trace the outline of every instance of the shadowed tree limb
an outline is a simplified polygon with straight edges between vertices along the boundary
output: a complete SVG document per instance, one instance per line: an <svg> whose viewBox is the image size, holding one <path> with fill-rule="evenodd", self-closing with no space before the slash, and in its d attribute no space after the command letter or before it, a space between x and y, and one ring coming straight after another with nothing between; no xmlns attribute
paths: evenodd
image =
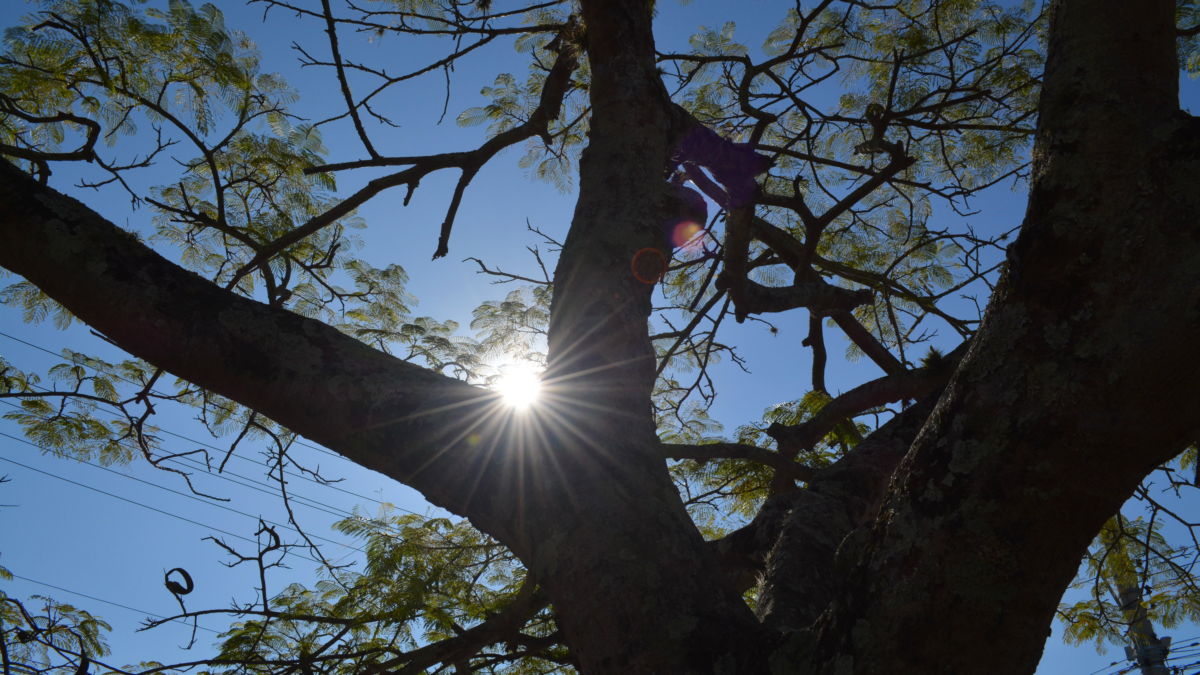
<svg viewBox="0 0 1200 675"><path fill-rule="evenodd" d="M757 462L772 467L782 479L792 481L807 481L815 475L819 470L799 464L775 451L747 444L733 443L715 443L711 444L666 444L662 446L666 457L672 459L689 459L703 462L720 459L743 459Z"/></svg>
<svg viewBox="0 0 1200 675"><path fill-rule="evenodd" d="M452 637L423 646L372 667L367 673L393 673L397 675L413 675L421 673L438 663L450 663L471 657L488 645L517 638L520 630L531 617L547 605L547 599L528 578L518 592L507 605L494 615Z"/></svg>
<svg viewBox="0 0 1200 675"><path fill-rule="evenodd" d="M904 365L847 310L870 301L871 294L869 290L852 291L829 285L822 281L808 263L810 256L804 245L789 233L761 218L755 216L750 222L754 237L766 244L804 281L782 289L771 289L748 281L747 283L767 291L759 293L747 288L747 294L764 307L787 306L790 302L792 307L804 307L810 298L821 297L831 289L835 289L836 299L823 305L814 303L821 314L827 314L860 349L887 373L897 374L905 371ZM815 291L809 286L804 290L788 290L802 288L801 283L820 283L819 292Z"/></svg>
<svg viewBox="0 0 1200 675"><path fill-rule="evenodd" d="M1200 267L1200 234L1178 223L1193 222L1200 203L1194 184L1200 168L1200 123L1179 111L1173 1L1165 0L1132 4L1115 0L1062 0L1052 5L1044 86L1041 93L1029 205L1022 228L980 328L938 404L895 474L876 521L851 559L831 609L808 635L796 635L793 646L812 655L809 667L820 673L837 666L857 672L970 672L986 662L991 673L1029 673L1036 667L1057 603L1094 535L1149 472L1182 450L1193 437L1200 393L1194 385L1200 362L1194 343L1200 287L1191 281ZM930 618L939 615L954 618L935 622L940 639L929 642Z"/></svg>
<svg viewBox="0 0 1200 675"><path fill-rule="evenodd" d="M42 185L7 162L0 165L0 204L7 215L0 223L0 265L28 279L78 317L134 355L255 410L362 465L416 487L432 502L466 517L501 541L510 540L513 532L497 525L496 514L509 508L500 485L509 472L498 444L469 444L467 435L491 429L498 441L504 434L504 420L496 415L495 395L381 353L325 324L241 297L171 263L79 202Z"/></svg>
<svg viewBox="0 0 1200 675"><path fill-rule="evenodd" d="M819 279L798 282L790 286L782 287L767 286L745 279L743 285L741 304L736 304L747 314L779 313L799 308L807 308L820 315L847 312L854 308L871 302L873 293L869 290L852 290L830 285ZM717 289L724 289L727 283L733 283L723 274L717 281Z"/></svg>
<svg viewBox="0 0 1200 675"><path fill-rule="evenodd" d="M776 521L779 529L765 557L762 570L758 614L765 624L778 631L789 632L806 628L828 608L844 575L842 558L852 558L856 540L847 538L872 521L893 474L933 408L936 400L936 394L908 408L868 436L844 457L818 473L804 490L797 491L786 516Z"/></svg>
<svg viewBox="0 0 1200 675"><path fill-rule="evenodd" d="M42 116L32 115L18 108L14 100L0 93L0 112L17 117L32 124L53 124L68 122L86 128L86 137L77 149L63 152L47 152L28 147L24 147L0 143L0 154L30 160L43 164L50 161L84 160L91 161L95 158L94 147L100 136L101 126L93 120L66 112L58 112L54 115Z"/></svg>
<svg viewBox="0 0 1200 675"><path fill-rule="evenodd" d="M730 577L742 592L760 582L759 616L776 629L789 629L806 626L825 609L833 594L835 555L846 534L869 521L892 473L933 406L933 396L905 410L860 442L852 451L828 467L815 471L803 489L777 493L769 497L751 522L720 539L709 542Z"/></svg>
<svg viewBox="0 0 1200 675"><path fill-rule="evenodd" d="M866 410L897 401L908 399L921 399L942 388L949 379L958 361L965 352L965 343L942 359L937 366L908 370L867 382L836 397L811 418L803 423L795 425L772 424L766 431L779 445L781 456L793 458L806 449L810 449L838 424Z"/></svg>

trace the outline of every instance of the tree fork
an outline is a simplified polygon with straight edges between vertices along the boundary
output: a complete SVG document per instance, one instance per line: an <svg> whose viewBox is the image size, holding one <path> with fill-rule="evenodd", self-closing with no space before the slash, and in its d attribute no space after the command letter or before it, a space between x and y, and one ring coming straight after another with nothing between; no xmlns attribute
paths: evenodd
<svg viewBox="0 0 1200 675"><path fill-rule="evenodd" d="M856 569L844 582L816 634L797 637L791 648L803 652L815 644L811 662L816 672L975 672L983 662L991 673L1029 673L1035 668L1058 600L1091 539L1149 471L1181 451L1192 436L1200 395L1193 383L1200 361L1191 339L1200 316L1200 233L1178 224L1194 222L1200 201L1194 187L1200 172L1200 126L1178 110L1172 3L1064 0L1053 6L1030 201L1023 229L979 331L947 389L896 474Z"/></svg>

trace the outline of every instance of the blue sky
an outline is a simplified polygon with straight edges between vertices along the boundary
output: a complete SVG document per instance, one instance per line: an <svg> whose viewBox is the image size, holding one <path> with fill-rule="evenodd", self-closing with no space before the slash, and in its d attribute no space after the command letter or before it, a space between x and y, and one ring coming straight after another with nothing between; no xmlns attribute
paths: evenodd
<svg viewBox="0 0 1200 675"><path fill-rule="evenodd" d="M219 549L202 538L218 527L229 544L251 545L234 537L253 537L258 518L284 522L278 498L263 492L264 470L257 450L244 451L230 466L229 478L198 477L200 488L233 499L223 506L193 498L179 480L138 464L109 470L44 456L20 440L17 425L0 420L0 473L13 479L0 490L0 519L0 564L24 578L2 586L15 596L41 593L81 605L112 622L117 664L147 658L169 661L209 656L215 635L202 629L192 653L177 652L173 646L187 643L190 627L168 626L146 633L130 633L146 613L173 614L178 608L161 585L163 571L186 566L198 583L192 606L254 602L256 581L253 569L224 567ZM511 287L494 285L464 258L477 257L510 271L529 273L535 265L524 246L539 243L525 230L527 222L553 235L564 234L574 204L571 195L529 178L515 165L523 150L510 148L492 161L474 181L459 212L448 258L431 262L439 224L458 172L441 172L423 181L409 206L401 206L399 192L381 195L359 211L370 227L360 256L377 266L398 262L410 272L409 291L421 300L414 313L469 324L471 310L481 302L501 298ZM482 103L477 92L498 72L525 73L525 57L499 45L459 64L453 77L446 121L436 126L446 92L440 76L419 80L381 102L402 124L376 138L387 154L417 154L475 147L483 128L459 129L452 120L461 109ZM798 345L806 332L806 316L778 320L778 335L754 323L730 327L725 339L742 344L751 374L726 364L717 369L721 393L712 414L731 434L737 425L757 420L765 407L800 395L796 382L806 382L808 356ZM383 501L422 514L431 510L412 490L313 446L295 451L327 475L346 479L332 487L291 476L288 490L312 503L298 508L310 533L337 540L325 548L327 555L359 556L346 539L328 530L328 524L358 508L373 512ZM230 0L220 0L229 25L243 29L261 46L267 70L282 72L303 95L296 109L315 119L341 111L327 72L298 68L289 46L292 40L325 49L319 26L275 9L266 28L259 20L263 12ZM729 16L731 4L700 0L684 5L672 0L660 0L660 48L684 48L686 37L699 28L737 19L740 40L754 46L783 11L776 2L749 0L737 4L737 16ZM119 361L121 354L77 326L67 331L24 324L13 310L0 307L0 352L28 371L56 361L49 353L67 347ZM962 220L982 231L1001 231L1018 223L1025 207L1022 193L1001 185L972 203L979 212ZM1039 673L1093 673L1124 657L1117 649L1099 656L1090 648L1063 648L1056 627ZM186 409L164 409L157 420L170 449L185 451L211 446L215 454L220 446ZM79 196L112 221L136 228L149 224L148 210L130 210L127 197L114 189ZM848 364L840 359L842 348L830 334L830 389L845 389L877 375L869 361ZM325 138L332 161L363 157L362 148L346 127L327 127ZM399 63L428 60L430 44L408 51L387 40L361 48L365 55L375 49ZM293 556L272 590L292 579L312 581L313 561ZM9 25L30 6L11 0L0 6L0 24ZM133 611L41 586L32 579L132 607ZM365 172L338 176L343 193L372 176ZM1189 626L1175 633L1182 637L1200 634L1200 628ZM208 630L222 626L212 619L200 622ZM1198 100L1193 83L1188 100Z"/></svg>

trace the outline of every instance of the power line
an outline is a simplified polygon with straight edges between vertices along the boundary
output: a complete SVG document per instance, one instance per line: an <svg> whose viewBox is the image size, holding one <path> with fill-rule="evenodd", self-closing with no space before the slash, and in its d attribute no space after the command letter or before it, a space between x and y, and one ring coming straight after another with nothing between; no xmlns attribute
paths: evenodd
<svg viewBox="0 0 1200 675"><path fill-rule="evenodd" d="M227 481L235 485L248 488L277 498L280 494L271 484L231 471L224 471L217 473L212 473L209 467L199 461L183 456L178 456L167 458L192 467L203 470L211 477ZM345 509L321 503L315 499L302 494L289 491L289 500L336 517L355 517L354 513ZM97 465L91 462L72 457L72 459L111 471L101 465ZM0 403L19 410L20 406L1 399ZM237 477L251 484L234 480L231 476ZM50 416L33 416L48 420ZM256 463L248 458L241 458L250 462ZM27 443L27 440L17 439Z"/></svg>
<svg viewBox="0 0 1200 675"><path fill-rule="evenodd" d="M127 605L87 594L38 580L26 577L13 573L11 577L82 597L91 600L149 616L158 619L164 619L167 617ZM197 625L198 628L215 634L220 634L220 631ZM188 625L182 618L170 619L171 622L181 623Z"/></svg>
<svg viewBox="0 0 1200 675"><path fill-rule="evenodd" d="M62 352L55 352L40 345L35 344L4 332L0 330L0 337L4 337L29 347L62 359ZM140 386L144 385L120 374L100 368L90 364L79 364L128 383ZM302 441L297 441L297 444L345 461L352 461L337 453L322 447ZM232 413L232 409L213 403L212 405L218 409ZM165 395L152 389L150 393L155 393L165 397Z"/></svg>
<svg viewBox="0 0 1200 675"><path fill-rule="evenodd" d="M276 522L212 501L140 478L99 465L89 461L76 458L71 458L77 462L94 467L103 471L181 496L249 518L262 521L267 524L284 528L299 532L299 529L292 525ZM312 538L318 539L350 549L365 553L363 549L342 542L318 535L308 535ZM37 445L25 439L0 431L0 435L36 448Z"/></svg>
<svg viewBox="0 0 1200 675"><path fill-rule="evenodd" d="M231 471L223 471L219 473L207 473L210 477L227 481L235 485L249 489L274 497L279 497L280 493L271 484ZM288 500L302 506L340 518L355 517L354 513L342 508L321 503L312 498L302 494L289 491ZM208 469L202 463L183 457L175 457L170 459L197 469Z"/></svg>
<svg viewBox="0 0 1200 675"><path fill-rule="evenodd" d="M345 489L327 482L319 481L301 473L285 472L289 476L298 477L308 481L346 494L367 501L382 505L383 501ZM0 337L4 337L31 348L62 359L62 354L4 332L0 330ZM355 464L352 460L328 449L297 439L296 444L344 461ZM162 433L218 451L224 451L225 449L204 441L188 437L166 429L159 429ZM142 386L142 384L120 374L89 364L79 364L90 369L133 385ZM236 458L266 466L265 462L261 462L248 458L238 456ZM234 412L231 409L214 403L214 407L227 412ZM399 510L415 515L421 515L412 511L396 507ZM154 393L163 393L150 390Z"/></svg>
<svg viewBox="0 0 1200 675"><path fill-rule="evenodd" d="M367 501L382 505L383 501L342 488L332 483L315 479L305 474L296 472L289 472L280 467L285 476L301 479L319 486L334 490ZM192 438L169 430L160 428L158 430L165 434L221 452L227 450L210 443ZM235 459L256 464L269 469L271 468L266 462L235 454ZM337 457L353 464L355 463L339 455L333 454ZM398 509L415 515L419 515L412 511L396 507ZM307 447L313 448L313 445L298 443ZM194 463L200 467L199 462Z"/></svg>
<svg viewBox="0 0 1200 675"><path fill-rule="evenodd" d="M331 489L356 498L383 506L385 502L338 486L331 483L318 480L302 473L288 472L281 465L279 469L283 475L302 479L316 485ZM61 359L62 354L1 331L0 336ZM213 444L165 429L158 429L162 433L221 452L226 450ZM294 495L313 503L304 505L329 513L326 508L333 508L344 513L346 517L358 517L353 512L329 506L310 497L299 495ZM142 386L140 383L117 373L89 364L78 364L133 385ZM354 464L353 461L322 447L298 440L296 444ZM388 502L389 507L397 511L421 517L420 513ZM249 462L271 469L265 462L238 455L234 456L239 460ZM233 412L228 408L213 403L216 408L229 412ZM193 466L209 468L192 459ZM253 482L258 482L253 479L242 477ZM186 458L174 458L182 461ZM395 530L387 526L385 529ZM272 488L271 494L276 494Z"/></svg>
<svg viewBox="0 0 1200 675"><path fill-rule="evenodd" d="M275 497L280 497L281 493L275 489L273 485L230 471L212 473L208 466L188 457L178 456L168 458L204 471L211 477L228 481L232 484L251 489ZM311 497L290 491L287 500L334 517L360 519L363 518L350 510L322 503ZM194 495L175 490L75 457L69 458L91 466L199 501L254 518L249 514L202 499ZM313 538L331 542L364 553L364 549L347 545L318 535L312 535ZM378 528L398 535L402 533L397 527L378 522ZM1 435L37 448L36 443L0 432ZM422 516L415 512L392 504L393 509L413 515ZM7 401L0 400L0 403L19 410L20 406ZM248 458L238 458L269 468L264 462L257 462ZM229 475L235 476L254 484L249 484L234 480ZM298 532L299 528L294 526L282 525ZM333 486L308 479L318 485ZM286 475L308 478L300 474L290 474ZM33 415L42 419L49 419L48 416ZM273 524L278 524L271 521L264 521Z"/></svg>
<svg viewBox="0 0 1200 675"><path fill-rule="evenodd" d="M273 496L281 496L270 484L232 472L212 473L208 466L188 457L178 456L169 458L205 471L209 476L220 479ZM342 508L325 504L311 497L291 492L288 497L288 501L294 501L298 504L339 518L362 518L358 514ZM73 460L161 489L225 509L252 518L259 518L247 513L202 499L197 496L172 489L72 456ZM314 480L302 474L286 473L286 475L301 478L320 486L329 487L351 495L365 499L369 498L329 484ZM365 553L365 549L347 545L341 542L317 535L310 535L314 538L330 542L357 551ZM26 439L0 432L1 435L36 448L38 445ZM221 450L201 441L165 430L159 430L180 438ZM398 535L403 533L397 528L383 523L377 523L378 528ZM412 515L423 517L414 511L392 504L391 508ZM232 475L264 487L257 487L233 480L228 475ZM237 458L271 469L266 463L238 456ZM264 521L274 525L278 525L299 532L299 527ZM18 409L21 407L5 400L0 400L2 404ZM49 419L48 416L33 415L42 419ZM370 500L382 504L380 500Z"/></svg>
<svg viewBox="0 0 1200 675"><path fill-rule="evenodd" d="M34 472L84 488L133 505L137 506L216 532L253 544L258 545L256 540L167 511L96 488L19 462L10 458L0 456L0 460L13 464ZM319 564L324 563L305 554L292 552L293 554Z"/></svg>
<svg viewBox="0 0 1200 675"><path fill-rule="evenodd" d="M386 503L381 500L354 492L340 487L331 483L317 480L305 474L285 471L281 464L279 469L283 475L300 478L314 484L338 491L343 493L366 501L373 502L382 506L386 504L391 509L420 517L424 515L412 510L404 508L392 503ZM31 348L45 353L58 358L64 358L60 352L55 352L47 348L22 339L0 330L0 336L11 340ZM196 439L165 429L157 429L162 433L221 452L225 451L225 448L221 448L208 442ZM89 364L77 364L95 371L136 386L144 386L143 384L129 378L119 373L114 372ZM322 447L305 442L297 439L296 444L356 465L353 461L339 454ZM309 501L324 507L336 509L345 513L346 517L358 517L357 514L335 507L330 507L310 497L301 496L301 498ZM238 455L234 455L237 459L257 464L270 470L272 468L265 462L256 460ZM193 465L197 467L204 468L211 475L221 476L221 473L216 474L212 474L210 468L194 460L190 460ZM381 529L400 534L401 532L392 526L380 523ZM233 412L232 409L213 403L214 407L227 412ZM57 478L59 477L31 467L25 467L38 472ZM232 536L248 541L254 542L248 538L230 534ZM34 445L27 440L9 436L25 443ZM321 562L308 556L300 556L319 563ZM100 492L104 492L85 485L83 487ZM115 495L109 495L124 501L130 501ZM185 520L187 519L168 513L167 515ZM229 534L222 530L215 528L210 528L216 531ZM189 458L178 457L173 458L182 461ZM153 392L163 396L162 393L151 390ZM152 507L146 506L152 510L160 511ZM304 504L313 508L319 508L308 504ZM255 482L254 479L247 478L245 479ZM164 397L168 400L174 400L169 397ZM113 472L122 475L126 475L119 472ZM445 539L445 534L440 536ZM273 488L271 494L275 494ZM194 523L206 527L199 523ZM289 499L293 498L289 495ZM297 502L302 504L305 502Z"/></svg>

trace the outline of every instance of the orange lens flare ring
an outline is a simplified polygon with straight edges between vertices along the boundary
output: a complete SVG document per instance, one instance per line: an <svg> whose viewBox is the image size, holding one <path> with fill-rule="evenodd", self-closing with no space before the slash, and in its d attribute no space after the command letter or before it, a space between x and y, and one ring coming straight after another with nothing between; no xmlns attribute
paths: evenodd
<svg viewBox="0 0 1200 675"><path fill-rule="evenodd" d="M647 247L635 252L631 261L631 270L635 278L640 282L651 285L656 283L664 276L667 269L667 258L659 248Z"/></svg>
<svg viewBox="0 0 1200 675"><path fill-rule="evenodd" d="M668 269L668 257L660 248L646 247L635 252L631 261L631 270L635 278L644 284L654 284L662 279ZM670 228L669 239L673 249L681 249L690 253L702 247L704 227L694 221L682 220Z"/></svg>

